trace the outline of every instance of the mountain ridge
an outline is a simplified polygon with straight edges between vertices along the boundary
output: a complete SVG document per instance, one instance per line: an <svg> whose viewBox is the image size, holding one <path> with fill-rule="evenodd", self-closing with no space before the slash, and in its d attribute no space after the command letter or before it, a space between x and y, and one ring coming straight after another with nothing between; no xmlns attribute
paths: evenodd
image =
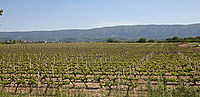
<svg viewBox="0 0 200 97"><path fill-rule="evenodd" d="M182 38L187 37L191 37L200 36L200 23L195 23L197 24L192 24L184 25L180 24L174 25L158 25L154 24L146 25L122 25L109 27L105 27L88 29L76 29L60 30L40 31L28 31L4 32L0 32L0 41L11 40L17 40L36 41L57 41L62 40L68 38L91 38L95 39L108 38L122 38L128 40L136 40L142 37L149 39L151 38L159 40L160 39L171 38L169 37L177 36Z"/></svg>

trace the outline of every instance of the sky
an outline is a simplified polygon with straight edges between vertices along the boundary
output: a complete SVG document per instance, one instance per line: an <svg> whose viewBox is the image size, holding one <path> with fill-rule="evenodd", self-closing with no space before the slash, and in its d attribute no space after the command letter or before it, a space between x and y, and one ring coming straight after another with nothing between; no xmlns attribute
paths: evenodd
<svg viewBox="0 0 200 97"><path fill-rule="evenodd" d="M0 0L0 9L4 10L3 16L0 17L0 32L5 31L38 31L42 30L79 29L88 29L92 28L109 26L124 25L141 25L146 24L144 25L153 24L187 24L200 23L200 15L199 8L200 0Z"/></svg>

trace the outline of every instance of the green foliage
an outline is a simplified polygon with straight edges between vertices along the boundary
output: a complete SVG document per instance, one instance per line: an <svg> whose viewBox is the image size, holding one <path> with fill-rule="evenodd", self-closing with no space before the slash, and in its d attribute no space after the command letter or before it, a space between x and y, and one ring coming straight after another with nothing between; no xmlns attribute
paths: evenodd
<svg viewBox="0 0 200 97"><path fill-rule="evenodd" d="M142 82L145 82L147 77L148 79L146 87L148 93L152 92L154 94L148 94L151 95L163 96L180 95L185 96L194 94L198 91L195 88L200 81L200 64L200 51L193 48L178 47L176 43L146 43L142 44L138 43L133 44L121 43L117 44L113 43L58 43L36 44L12 44L8 45L4 44L0 44L0 84L3 88L7 88L11 86L16 89L10 90L13 93L19 94L22 90L27 89L29 95L36 95L38 94L47 96L50 95L58 95L63 96L65 89L74 90L79 88L85 90L93 88L101 89L107 92L101 94L110 94L114 90L126 90L126 95L132 94L128 92L137 92ZM44 90L43 93L38 93L39 90ZM155 83L159 85L152 85L151 82ZM183 85L178 81L184 81ZM175 87L171 89L169 86ZM182 94L177 94L178 91ZM189 86L193 84L193 87ZM26 94L23 91L22 94ZM174 84L169 85L170 83ZM177 84L181 85L176 86ZM187 95L183 93L187 93Z"/></svg>
<svg viewBox="0 0 200 97"><path fill-rule="evenodd" d="M174 38L168 38L164 41L157 41L160 42L200 42L200 40L199 36L193 38L193 37L179 38L176 36L172 37Z"/></svg>
<svg viewBox="0 0 200 97"><path fill-rule="evenodd" d="M3 10L0 10L0 16L4 15L3 14Z"/></svg>
<svg viewBox="0 0 200 97"><path fill-rule="evenodd" d="M137 41L140 43L145 43L147 41L146 38L141 38Z"/></svg>
<svg viewBox="0 0 200 97"><path fill-rule="evenodd" d="M176 36L175 36L171 39L174 40L178 40L180 39Z"/></svg>
<svg viewBox="0 0 200 97"><path fill-rule="evenodd" d="M112 39L114 38L111 38L106 41L109 43L119 43L123 41Z"/></svg>
<svg viewBox="0 0 200 97"><path fill-rule="evenodd" d="M147 42L152 42L153 43L157 41L153 39L152 39L151 39Z"/></svg>
<svg viewBox="0 0 200 97"><path fill-rule="evenodd" d="M199 40L200 40L200 36L196 36L195 38Z"/></svg>
<svg viewBox="0 0 200 97"><path fill-rule="evenodd" d="M111 43L116 41L113 39L109 39L106 41Z"/></svg>
<svg viewBox="0 0 200 97"><path fill-rule="evenodd" d="M175 87L167 87L167 89L162 88L164 87L164 83L163 85L162 80L159 81L158 87L153 87L150 80L148 80L146 85L148 96L149 97L199 97L198 94L198 89L194 87L190 86L186 84L185 83L182 79L181 81L180 79L179 84L181 84Z"/></svg>

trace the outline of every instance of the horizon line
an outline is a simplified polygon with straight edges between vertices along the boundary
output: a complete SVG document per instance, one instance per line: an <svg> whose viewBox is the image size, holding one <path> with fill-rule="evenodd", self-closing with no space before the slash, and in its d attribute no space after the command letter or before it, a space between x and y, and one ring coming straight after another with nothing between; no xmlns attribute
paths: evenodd
<svg viewBox="0 0 200 97"><path fill-rule="evenodd" d="M190 25L200 24L200 23L167 23L169 24L165 23L156 23L158 24L154 23L147 23L145 24L121 24L106 26L107 25L98 27L80 28L67 28L53 29L49 29L35 30L18 30L4 31L0 31L0 33L5 32L32 32L47 31L56 31L71 30L89 30L93 29L108 28L114 27L127 26L142 26L155 25L159 25L157 26L162 25L167 25L165 26L170 25L168 26L173 25L171 26L176 25L181 25L179 26L184 25L182 26L187 25L185 26Z"/></svg>

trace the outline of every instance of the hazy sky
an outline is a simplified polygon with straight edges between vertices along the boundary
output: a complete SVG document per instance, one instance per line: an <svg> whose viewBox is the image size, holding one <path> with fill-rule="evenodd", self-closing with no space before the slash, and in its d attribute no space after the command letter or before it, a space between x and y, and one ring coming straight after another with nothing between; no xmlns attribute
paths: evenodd
<svg viewBox="0 0 200 97"><path fill-rule="evenodd" d="M3 9L5 11L3 16L0 19L0 31L14 31L37 30L46 30L59 29L86 28L90 28L107 26L122 25L150 24L183 24L200 23L200 0L0 0L0 9Z"/></svg>

